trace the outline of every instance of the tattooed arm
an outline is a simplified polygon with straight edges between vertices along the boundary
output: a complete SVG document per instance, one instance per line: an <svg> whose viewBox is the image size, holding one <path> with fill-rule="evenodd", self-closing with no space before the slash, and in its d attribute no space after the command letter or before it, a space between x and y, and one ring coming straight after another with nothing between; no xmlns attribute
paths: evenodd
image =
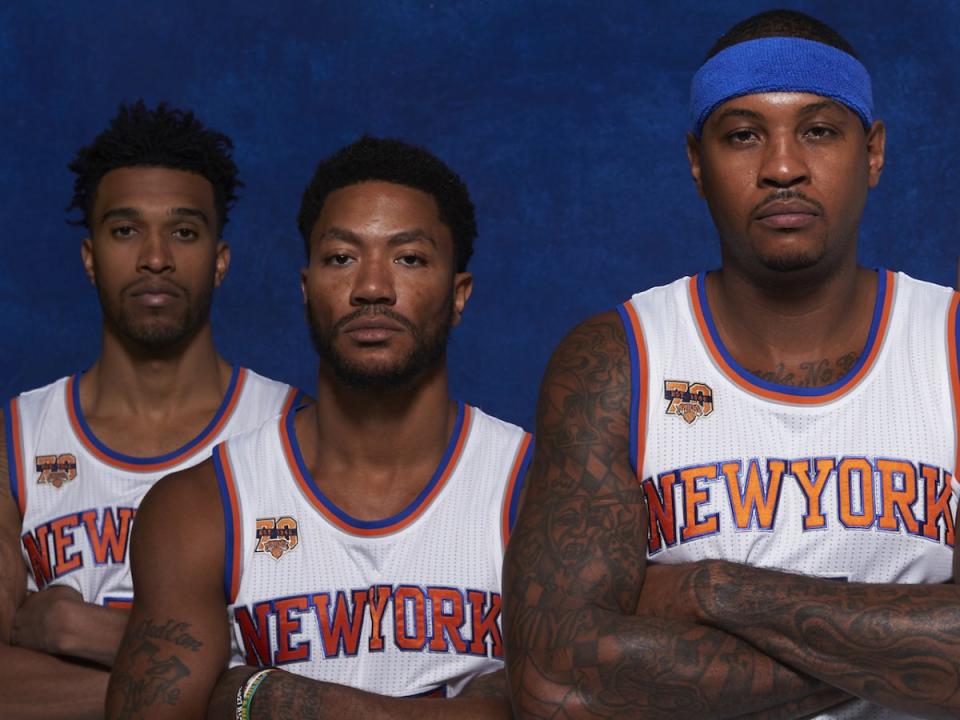
<svg viewBox="0 0 960 720"><path fill-rule="evenodd" d="M868 701L917 717L952 718L960 717L960 587L956 584L932 585L843 583L720 561L706 561L695 565L676 605L689 608L688 619L732 633L787 664ZM959 553L954 554L954 576L958 576Z"/></svg>
<svg viewBox="0 0 960 720"><path fill-rule="evenodd" d="M581 324L560 344L545 374L538 409L536 455L528 482L527 496L507 551L504 572L504 620L507 662L514 711L519 718L563 717L728 718L745 716L777 718L798 717L813 711L795 704L818 694L813 710L834 704L844 696L829 691L819 682L790 670L732 635L701 625L636 613L646 570L647 520L644 498L629 461L630 364L623 327L617 313L609 312Z"/></svg>
<svg viewBox="0 0 960 720"><path fill-rule="evenodd" d="M4 427L4 415L0 412L0 668L0 715L11 720L38 718L53 720L60 718L101 718L108 676L105 670L62 659L46 653L13 645L15 616L26 595L26 570L20 550L21 519L19 510L11 494Z"/></svg>
<svg viewBox="0 0 960 720"><path fill-rule="evenodd" d="M228 660L229 634L223 589L224 525L213 465L209 460L193 468L161 479L147 494L138 511L131 540L131 557L135 603L114 665L107 697L107 718L202 718L213 686Z"/></svg>

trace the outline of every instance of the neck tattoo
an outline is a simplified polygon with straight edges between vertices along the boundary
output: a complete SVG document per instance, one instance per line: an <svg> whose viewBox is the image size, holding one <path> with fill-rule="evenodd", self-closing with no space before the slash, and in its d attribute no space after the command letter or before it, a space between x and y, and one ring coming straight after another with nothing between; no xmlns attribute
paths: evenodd
<svg viewBox="0 0 960 720"><path fill-rule="evenodd" d="M795 387L821 387L835 382L847 374L857 361L859 357L859 352L850 352L841 356L834 361L828 358L806 361L788 368L783 363L779 363L774 370L753 369L752 374L763 380L777 384Z"/></svg>

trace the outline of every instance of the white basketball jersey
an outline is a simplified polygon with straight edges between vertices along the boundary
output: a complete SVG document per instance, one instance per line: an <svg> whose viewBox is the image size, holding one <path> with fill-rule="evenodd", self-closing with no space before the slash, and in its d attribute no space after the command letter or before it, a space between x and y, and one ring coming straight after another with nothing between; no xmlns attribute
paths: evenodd
<svg viewBox="0 0 960 720"><path fill-rule="evenodd" d="M297 390L235 366L220 408L203 431L184 446L163 456L146 458L127 456L110 449L95 436L85 420L79 400L79 375L67 377L12 399L6 407L6 433L12 494L22 517L21 535L23 556L28 568L28 590L38 590L49 584L65 584L79 591L86 601L109 606L130 607L133 589L128 559L128 544L134 516L143 496L160 477L196 464L209 457L213 445L232 435L249 430L295 405Z"/></svg>
<svg viewBox="0 0 960 720"><path fill-rule="evenodd" d="M352 518L321 492L304 463L293 427L294 413L216 447L213 455L226 519L225 592L233 625L234 665L276 666L308 677L392 696L453 696L473 677L502 667L503 648L500 623L502 558L533 447L529 433L460 403L454 431L438 468L416 499L406 509L384 520L368 521Z"/></svg>
<svg viewBox="0 0 960 720"><path fill-rule="evenodd" d="M868 583L943 583L951 578L958 484L954 477L957 460L957 296L948 289L887 271L879 271L877 297L866 348L841 378L821 377L818 386L794 387L761 380L739 365L724 347L708 306L703 274L639 294L619 308L632 349L634 409L631 419L631 455L649 505L648 556L655 563L680 563L717 558L811 575ZM858 700L818 717L887 719L904 716ZM809 373L825 373L823 368L810 367Z"/></svg>

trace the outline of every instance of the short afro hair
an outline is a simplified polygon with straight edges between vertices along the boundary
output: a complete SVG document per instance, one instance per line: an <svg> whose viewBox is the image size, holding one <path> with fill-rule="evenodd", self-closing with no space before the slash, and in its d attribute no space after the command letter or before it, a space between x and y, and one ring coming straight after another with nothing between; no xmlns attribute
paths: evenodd
<svg viewBox="0 0 960 720"><path fill-rule="evenodd" d="M854 49L838 32L819 20L801 12L784 9L778 9L759 13L738 23L719 38L707 54L705 61L729 47L750 40L772 37L789 37L810 40L839 49L859 60L858 56Z"/></svg>
<svg viewBox="0 0 960 720"><path fill-rule="evenodd" d="M365 135L358 140L342 148L331 156L321 161L303 195L298 216L298 224L308 258L310 235L329 194L342 188L369 181L382 181L406 186L425 192L433 197L438 207L440 220L449 228L453 241L456 272L464 272L473 251L473 242L477 235L475 211L466 186L459 176L434 155L425 149L396 139L378 138Z"/></svg>
<svg viewBox="0 0 960 720"><path fill-rule="evenodd" d="M151 110L141 99L130 105L121 105L107 129L98 134L91 144L80 149L68 167L76 176L72 201L66 212L79 209L83 216L70 224L83 225L90 229L91 214L98 186L103 176L114 169L132 167L158 167L189 171L202 176L212 184L220 233L226 224L228 211L236 199L236 190L244 185L237 177L237 167L232 158L233 142L224 134L205 127L192 112L174 108L163 102Z"/></svg>

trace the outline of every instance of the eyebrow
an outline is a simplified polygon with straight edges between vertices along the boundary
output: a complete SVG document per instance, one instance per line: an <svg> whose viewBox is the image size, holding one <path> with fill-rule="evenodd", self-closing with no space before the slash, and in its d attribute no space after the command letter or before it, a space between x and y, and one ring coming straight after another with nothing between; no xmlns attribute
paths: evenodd
<svg viewBox="0 0 960 720"><path fill-rule="evenodd" d="M843 105L832 99L826 99L802 106L797 112L798 115L803 116L829 109L844 109ZM717 121L721 121L728 117L744 117L759 121L765 120L765 116L761 113L744 108L732 107L720 113L717 117Z"/></svg>
<svg viewBox="0 0 960 720"><path fill-rule="evenodd" d="M388 245L392 247L419 241L426 241L437 248L437 242L431 235L424 230L419 228L397 232L388 238ZM346 229L335 226L327 229L315 239L320 241L331 238L356 246L362 245L363 241L360 236Z"/></svg>
<svg viewBox="0 0 960 720"><path fill-rule="evenodd" d="M122 219L140 219L144 216L138 209L131 207L118 207L106 211L101 218L101 222L105 222L109 220L117 218ZM195 208L185 207L177 207L170 209L169 214L176 217L196 218L200 220L206 225L210 225L208 216L201 210Z"/></svg>

